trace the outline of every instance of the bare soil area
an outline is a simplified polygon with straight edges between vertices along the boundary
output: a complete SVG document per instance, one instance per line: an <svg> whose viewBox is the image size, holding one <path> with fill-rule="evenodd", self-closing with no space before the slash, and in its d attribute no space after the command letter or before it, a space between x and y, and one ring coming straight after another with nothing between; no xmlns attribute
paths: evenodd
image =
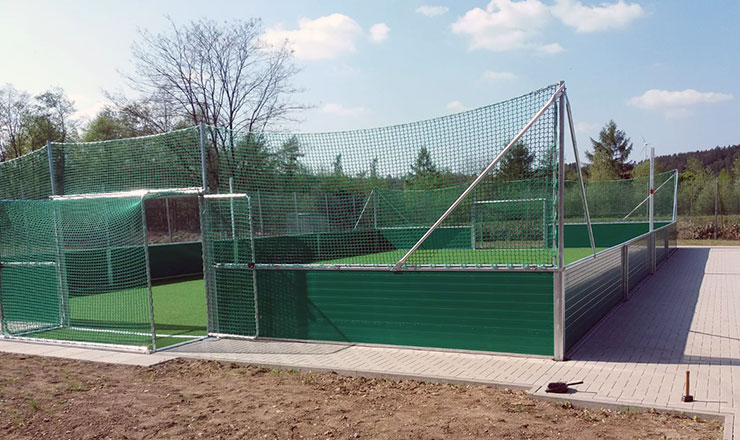
<svg viewBox="0 0 740 440"><path fill-rule="evenodd" d="M418 382L344 377L328 373L308 373L211 362L176 360L152 367L130 367L20 355L0 354L0 438L95 439L197 438L212 439L242 438L249 439L463 439L498 438L509 439L721 439L721 423L652 412L643 413L576 409L565 403L559 404L534 400L521 391L503 390L482 386L454 386Z"/></svg>

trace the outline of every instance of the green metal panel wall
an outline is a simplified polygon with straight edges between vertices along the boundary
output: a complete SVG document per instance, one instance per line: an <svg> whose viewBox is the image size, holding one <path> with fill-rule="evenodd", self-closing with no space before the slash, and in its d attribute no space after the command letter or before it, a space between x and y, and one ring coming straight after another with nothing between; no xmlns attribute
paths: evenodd
<svg viewBox="0 0 740 440"><path fill-rule="evenodd" d="M347 271L284 271L262 270L257 273L258 301L260 312L260 336L264 337L388 344L548 355L553 355L553 275L548 272L408 272L404 273Z"/></svg>
<svg viewBox="0 0 740 440"><path fill-rule="evenodd" d="M595 259L584 260L565 269L565 345L566 351L571 348L600 320L622 299L622 272L621 249L616 248L599 253Z"/></svg>
<svg viewBox="0 0 740 440"><path fill-rule="evenodd" d="M648 232L650 225L646 222L636 222L634 223L598 223L592 225L596 247L607 248L623 243ZM565 248L577 248L590 247L590 242L587 225L583 224L566 224L564 234ZM655 222L654 227L656 229L669 224L669 222Z"/></svg>

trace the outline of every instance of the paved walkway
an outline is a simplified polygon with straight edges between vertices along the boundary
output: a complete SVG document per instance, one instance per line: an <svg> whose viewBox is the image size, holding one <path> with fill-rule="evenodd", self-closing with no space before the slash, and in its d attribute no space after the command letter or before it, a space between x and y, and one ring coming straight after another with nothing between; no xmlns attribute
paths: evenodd
<svg viewBox="0 0 740 440"><path fill-rule="evenodd" d="M206 340L152 355L125 354L87 350L97 355L96 361L119 362L114 356L119 356L129 363L155 363L177 356L316 370L329 370L350 374L418 378L448 382L454 381L493 384L526 388L538 396L545 396L544 386L547 382L585 380L568 399L592 405L621 404L704 412L732 414L725 426L725 439L740 438L740 283L740 248L710 248L682 248L605 320L578 346L569 354L570 362L555 362L549 359L393 348L311 343L237 340ZM33 354L64 356L62 350L78 350L75 358L83 358L84 349L34 345L0 341L0 351L12 351L7 347L33 347ZM691 391L695 399L693 403L681 403L685 370L691 371Z"/></svg>

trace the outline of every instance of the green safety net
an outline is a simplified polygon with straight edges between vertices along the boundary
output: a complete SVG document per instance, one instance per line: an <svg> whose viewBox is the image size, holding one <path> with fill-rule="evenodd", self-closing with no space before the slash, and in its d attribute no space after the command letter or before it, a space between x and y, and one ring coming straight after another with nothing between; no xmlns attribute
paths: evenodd
<svg viewBox="0 0 740 440"><path fill-rule="evenodd" d="M0 162L0 199L16 200L31 199L43 199L52 195L48 151L46 146L38 150L11 160Z"/></svg>
<svg viewBox="0 0 740 440"><path fill-rule="evenodd" d="M245 192L251 196L257 264L344 265L393 265L411 248L552 97L558 87L554 85L517 98L478 109L430 120L383 128L322 134L280 133L249 133L209 128L207 136L209 190L216 193ZM552 104L499 162L476 189L453 210L448 217L406 262L411 265L547 265L553 262L554 189L557 154L556 109ZM488 234L485 249L473 245L474 228L509 229L518 221L537 229L533 234ZM475 201L507 200L504 218L489 215L474 217L473 208ZM530 222L531 198L538 198L537 222Z"/></svg>
<svg viewBox="0 0 740 440"><path fill-rule="evenodd" d="M586 188L589 211L592 222L649 222L649 204L648 200L650 185L649 176L630 179L599 181L586 181ZM674 209L677 174L675 170L654 174L654 221L670 221L674 219ZM567 223L581 223L586 221L581 188L579 181L566 181L564 188L564 218Z"/></svg>
<svg viewBox="0 0 740 440"><path fill-rule="evenodd" d="M201 197L200 203L203 237L203 247L209 334L248 336L257 336L256 302L254 286L254 251L251 226L249 198L242 196L223 198Z"/></svg>
<svg viewBox="0 0 740 440"><path fill-rule="evenodd" d="M0 305L3 334L10 336L153 347L145 245L146 241L140 196L115 198L88 198L38 201L0 201Z"/></svg>
<svg viewBox="0 0 740 440"><path fill-rule="evenodd" d="M200 131L198 126L158 135L102 142L51 144L53 154L56 195L120 192L141 189L162 189L202 187L202 180L200 144Z"/></svg>

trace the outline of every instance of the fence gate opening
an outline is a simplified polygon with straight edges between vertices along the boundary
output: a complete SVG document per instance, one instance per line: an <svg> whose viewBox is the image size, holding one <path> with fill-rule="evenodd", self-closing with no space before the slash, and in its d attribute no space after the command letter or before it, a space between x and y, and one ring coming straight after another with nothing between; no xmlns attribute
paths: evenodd
<svg viewBox="0 0 740 440"><path fill-rule="evenodd" d="M0 309L3 333L11 337L64 341L75 341L91 344L135 346L147 351L154 348L151 295L148 271L145 228L141 197L95 198L75 198L38 201L0 201Z"/></svg>
<svg viewBox="0 0 740 440"><path fill-rule="evenodd" d="M250 198L245 194L209 194L200 196L200 204L206 296L208 315L208 334L212 336L253 337L258 336L258 316L254 262L254 246L252 234Z"/></svg>

